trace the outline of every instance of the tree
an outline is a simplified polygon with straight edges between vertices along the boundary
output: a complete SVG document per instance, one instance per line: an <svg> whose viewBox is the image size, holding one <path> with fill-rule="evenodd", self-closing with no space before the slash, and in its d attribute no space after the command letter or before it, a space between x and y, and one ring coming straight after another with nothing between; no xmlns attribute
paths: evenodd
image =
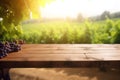
<svg viewBox="0 0 120 80"><path fill-rule="evenodd" d="M79 13L77 17L77 21L79 22L83 22L84 20L83 16L81 16L83 15Z"/></svg>
<svg viewBox="0 0 120 80"><path fill-rule="evenodd" d="M111 16L109 11L104 11L101 15L101 20L105 20L107 18L112 18L109 16Z"/></svg>
<svg viewBox="0 0 120 80"><path fill-rule="evenodd" d="M20 23L22 20L27 19L29 18L29 14L32 12L34 17L38 16L40 15L39 10L40 6L43 6L47 3L45 2L49 2L53 0L0 0L0 18L4 19L2 21L1 23L0 21L0 36L3 40L3 38L14 37L13 35L17 35L16 36L21 33L20 29L21 31Z"/></svg>

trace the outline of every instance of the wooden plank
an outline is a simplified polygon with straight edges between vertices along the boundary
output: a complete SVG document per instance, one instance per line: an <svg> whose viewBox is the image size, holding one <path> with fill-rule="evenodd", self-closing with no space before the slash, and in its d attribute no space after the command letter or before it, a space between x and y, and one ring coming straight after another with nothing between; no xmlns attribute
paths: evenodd
<svg viewBox="0 0 120 80"><path fill-rule="evenodd" d="M22 58L25 58L29 60L32 60L32 58L37 58L35 59L39 61L40 59L40 61L43 60L52 60L50 61L54 60L58 61L63 60L69 60L67 59L71 60L75 61L73 60L77 61L82 60L82 61L91 60L119 60L120 58L120 54L115 55L113 54L63 54L65 53L61 54L33 54L35 53L31 54L17 54L19 53L10 55L9 56L2 59L1 60L1 61L5 60L9 60L7 61L11 60L11 59L16 61L17 60L22 60L20 61L25 60Z"/></svg>
<svg viewBox="0 0 120 80"><path fill-rule="evenodd" d="M94 67L100 68L101 66L107 68L119 68L120 64L120 61L28 61L24 60L26 61L13 61L15 62L11 61L4 61L6 62L1 61L0 64L0 68L78 68L83 67L86 68L84 67L93 68L93 67L96 68Z"/></svg>
<svg viewBox="0 0 120 80"><path fill-rule="evenodd" d="M6 57L2 59L0 59L0 67L34 67L50 67L48 66L55 67L76 67L83 67L81 66L88 67L98 67L101 65L97 65L103 63L108 64L109 62L109 67L116 67L120 66L120 45L118 44L26 44L22 46L22 50L19 52L12 53L10 54ZM85 65L82 65L83 64Z"/></svg>

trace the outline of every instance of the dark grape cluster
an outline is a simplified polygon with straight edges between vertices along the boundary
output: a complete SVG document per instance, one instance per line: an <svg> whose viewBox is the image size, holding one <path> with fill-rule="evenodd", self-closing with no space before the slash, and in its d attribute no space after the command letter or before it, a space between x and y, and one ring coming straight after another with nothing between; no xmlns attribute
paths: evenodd
<svg viewBox="0 0 120 80"><path fill-rule="evenodd" d="M17 43L19 42L15 41L11 42L6 41L4 42L0 42L0 58L2 58L6 56L10 53L15 52L17 52L21 50L21 45Z"/></svg>

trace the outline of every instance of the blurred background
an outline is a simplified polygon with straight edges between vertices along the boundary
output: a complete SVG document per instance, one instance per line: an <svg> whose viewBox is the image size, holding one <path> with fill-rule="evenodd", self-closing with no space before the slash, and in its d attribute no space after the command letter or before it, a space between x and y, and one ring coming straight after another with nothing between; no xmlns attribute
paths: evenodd
<svg viewBox="0 0 120 80"><path fill-rule="evenodd" d="M5 42L3 41L23 40L28 44L119 44L120 42L120 4L119 6L120 1L118 0L0 0L0 41ZM32 68L33 69L27 68L29 69L11 69L10 71L11 79L14 80L120 80L120 71L115 69L110 69L106 72L102 72L95 68L90 69L88 68L78 68L74 69L68 68L54 68L50 69L40 68L42 69Z"/></svg>

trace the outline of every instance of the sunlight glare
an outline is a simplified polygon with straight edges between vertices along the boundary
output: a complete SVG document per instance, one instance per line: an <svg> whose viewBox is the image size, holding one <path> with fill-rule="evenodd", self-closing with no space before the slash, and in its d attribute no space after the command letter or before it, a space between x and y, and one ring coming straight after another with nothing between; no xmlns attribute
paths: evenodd
<svg viewBox="0 0 120 80"><path fill-rule="evenodd" d="M98 15L102 13L102 12L106 10L114 12L120 10L119 7L120 7L119 4L119 0L98 0L100 1L96 0L55 0L55 2L50 3L52 4L47 4L45 7L41 8L40 9L42 16L42 17L53 18L57 18L55 17L60 18L62 17L63 18L69 17L74 18L76 18L79 13L80 13L84 16L86 17L91 16Z"/></svg>

